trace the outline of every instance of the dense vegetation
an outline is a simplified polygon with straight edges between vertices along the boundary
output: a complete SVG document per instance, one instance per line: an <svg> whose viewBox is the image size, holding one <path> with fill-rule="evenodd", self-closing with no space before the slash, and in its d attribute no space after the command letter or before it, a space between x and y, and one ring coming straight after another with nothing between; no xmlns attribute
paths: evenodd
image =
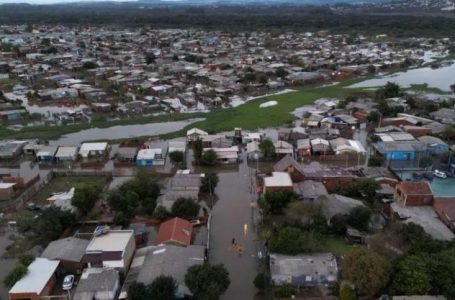
<svg viewBox="0 0 455 300"><path fill-rule="evenodd" d="M228 31L247 30L263 30L279 28L285 30L310 31L327 29L338 32L377 32L400 35L412 33L435 35L453 34L455 26L455 19L438 16L386 15L376 15L345 13L341 14L333 11L327 7L295 6L291 5L273 6L264 5L236 6L206 6L202 7L190 6L155 6L151 9L140 9L145 4L127 3L113 5L109 4L85 5L54 5L50 6L4 5L0 11L0 23L9 24L30 24L45 23L74 25L99 24L114 24L132 26L143 26L185 28L190 26L203 28L207 30L224 30Z"/></svg>

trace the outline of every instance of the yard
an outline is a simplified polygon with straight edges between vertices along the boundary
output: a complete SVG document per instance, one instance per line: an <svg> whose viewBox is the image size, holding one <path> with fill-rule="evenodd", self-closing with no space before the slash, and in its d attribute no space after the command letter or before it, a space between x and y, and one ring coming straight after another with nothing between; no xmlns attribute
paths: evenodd
<svg viewBox="0 0 455 300"><path fill-rule="evenodd" d="M66 192L70 190L73 187L77 188L86 185L98 185L104 187L106 184L107 177L89 176L62 176L60 177L55 177L33 197L33 201L37 204L47 204L46 199L50 197L53 193Z"/></svg>

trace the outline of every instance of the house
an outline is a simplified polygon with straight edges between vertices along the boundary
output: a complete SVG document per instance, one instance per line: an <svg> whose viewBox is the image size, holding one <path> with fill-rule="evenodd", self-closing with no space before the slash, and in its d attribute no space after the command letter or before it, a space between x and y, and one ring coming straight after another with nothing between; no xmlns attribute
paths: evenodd
<svg viewBox="0 0 455 300"><path fill-rule="evenodd" d="M26 141L1 141L0 144L0 159L15 159L21 155L24 147L27 143Z"/></svg>
<svg viewBox="0 0 455 300"><path fill-rule="evenodd" d="M199 138L202 140L202 144L204 148L227 148L231 146L232 146L232 140L228 140L225 135L204 135Z"/></svg>
<svg viewBox="0 0 455 300"><path fill-rule="evenodd" d="M362 201L348 197L336 194L330 194L326 199L322 199L323 205L323 213L326 218L329 219L336 215L348 215L352 209L360 206L364 206L364 203Z"/></svg>
<svg viewBox="0 0 455 300"><path fill-rule="evenodd" d="M16 191L16 187L15 189L16 183L10 183L0 182L0 199L1 201L5 200L9 200L12 199Z"/></svg>
<svg viewBox="0 0 455 300"><path fill-rule="evenodd" d="M440 109L434 112L431 112L430 115L432 117L437 121L446 124L455 124L455 109L447 108L440 108Z"/></svg>
<svg viewBox="0 0 455 300"><path fill-rule="evenodd" d="M262 134L257 132L253 133L246 133L242 138L242 142L243 144L247 144L251 142L260 142L262 138Z"/></svg>
<svg viewBox="0 0 455 300"><path fill-rule="evenodd" d="M299 164L296 160L289 155L286 155L279 161L273 167L274 171L279 172L286 172L290 175L293 182L299 182L303 180L304 179L303 170L303 166Z"/></svg>
<svg viewBox="0 0 455 300"><path fill-rule="evenodd" d="M217 160L219 163L226 164L234 164L238 163L239 157L239 150L238 146L230 146L232 147L220 148L204 148L204 151L211 150L213 150L217 155Z"/></svg>
<svg viewBox="0 0 455 300"><path fill-rule="evenodd" d="M311 157L311 150L310 139L300 139L298 140L297 141L297 158L301 160Z"/></svg>
<svg viewBox="0 0 455 300"><path fill-rule="evenodd" d="M114 269L96 268L88 268L83 271L74 293L73 300L115 300L120 288L120 276L118 271Z"/></svg>
<svg viewBox="0 0 455 300"><path fill-rule="evenodd" d="M161 224L155 242L156 245L167 244L172 245L183 246L185 247L191 244L192 233L193 229L192 225L189 221L176 217L162 223Z"/></svg>
<svg viewBox="0 0 455 300"><path fill-rule="evenodd" d="M118 299L127 299L128 287L131 282L136 281L146 285L150 284L158 277L162 275L166 276L170 276L176 280L177 284L176 299L182 299L187 295L192 295L185 283L184 277L190 267L196 265L200 265L204 263L206 258L205 251L205 247L200 245L190 245L187 247L181 247L173 245L160 245L158 246L149 246L137 250L130 271Z"/></svg>
<svg viewBox="0 0 455 300"><path fill-rule="evenodd" d="M272 176L267 176L264 178L263 193L277 191L293 191L293 185L291 177L288 172L272 172Z"/></svg>
<svg viewBox="0 0 455 300"><path fill-rule="evenodd" d="M321 138L318 138L310 140L311 147L312 149L312 153L318 155L323 155L330 154L331 152L331 150L329 142L326 140Z"/></svg>
<svg viewBox="0 0 455 300"><path fill-rule="evenodd" d="M353 181L357 179L357 176L346 170L342 168L336 167L325 167L316 162L314 162L309 165L303 169L304 173L304 180L312 180L322 182L329 192L333 191L338 187L342 185Z"/></svg>
<svg viewBox="0 0 455 300"><path fill-rule="evenodd" d="M453 239L455 236L449 228L439 219L437 214L434 208L430 206L406 206L402 203L398 202L395 202L390 205L391 213L391 218L406 223L410 222L419 225L430 235L435 239L448 241Z"/></svg>
<svg viewBox="0 0 455 300"><path fill-rule="evenodd" d="M71 272L76 273L81 271L86 266L82 261L90 241L88 240L72 237L61 239L50 242L41 255L41 257L46 258L52 260L60 261L61 265L66 272Z"/></svg>
<svg viewBox="0 0 455 300"><path fill-rule="evenodd" d="M199 196L199 194L201 183L201 174L193 174L188 171L190 170L179 170L169 181L164 193L164 197L166 201L174 201L180 198L187 198L197 200Z"/></svg>
<svg viewBox="0 0 455 300"><path fill-rule="evenodd" d="M163 153L162 148L155 148L151 149L142 149L138 152L136 160L136 166L140 167L143 166L147 166L164 165L165 163L165 158L163 157Z"/></svg>
<svg viewBox="0 0 455 300"><path fill-rule="evenodd" d="M328 192L324 185L320 182L315 181L311 180L307 180L294 184L294 191L298 196L299 194L299 198L305 202L309 202L311 203L316 201L319 197L328 195Z"/></svg>
<svg viewBox="0 0 455 300"><path fill-rule="evenodd" d="M272 144L274 144L275 154L280 157L289 155L293 157L294 155L294 151L293 147L290 143L280 140L276 142Z"/></svg>
<svg viewBox="0 0 455 300"><path fill-rule="evenodd" d="M78 151L77 147L64 146L60 146L57 151L55 155L55 160L59 162L71 161L75 160Z"/></svg>
<svg viewBox="0 0 455 300"><path fill-rule="evenodd" d="M262 157L262 153L260 150L258 141L253 141L246 144L247 158L249 160L256 160Z"/></svg>
<svg viewBox="0 0 455 300"><path fill-rule="evenodd" d="M183 141L169 141L168 148L168 152L170 153L178 151L181 152L186 153L186 143Z"/></svg>
<svg viewBox="0 0 455 300"><path fill-rule="evenodd" d="M387 142L379 142L374 145L375 150L387 160L415 160L419 153L425 153L427 147L422 143L418 141L389 141Z"/></svg>
<svg viewBox="0 0 455 300"><path fill-rule="evenodd" d="M50 203L49 204L57 207L65 211L76 212L77 208L72 205L72 200L74 196L75 188L73 187L67 192L56 193L51 196L46 200Z"/></svg>
<svg viewBox="0 0 455 300"><path fill-rule="evenodd" d="M455 197L435 197L433 203L433 207L435 211L443 223L453 231L455 231Z"/></svg>
<svg viewBox="0 0 455 300"><path fill-rule="evenodd" d="M187 142L191 143L192 142L202 137L203 136L207 136L208 134L208 133L204 131L197 128L193 128L187 131Z"/></svg>
<svg viewBox="0 0 455 300"><path fill-rule="evenodd" d="M24 277L18 280L10 290L9 295L9 300L38 300L50 295L56 282L56 278L55 274L59 265L58 261L50 260L46 258L36 258L27 268L27 272Z"/></svg>
<svg viewBox="0 0 455 300"><path fill-rule="evenodd" d="M84 254L83 262L88 264L89 267L101 266L105 268L111 268L116 269L124 273L126 273L129 267L136 247L133 230L110 230L100 235L94 235L86 249L85 256Z"/></svg>
<svg viewBox="0 0 455 300"><path fill-rule="evenodd" d="M44 146L37 152L36 157L38 161L45 162L50 162L54 161L55 155L57 151L58 146Z"/></svg>
<svg viewBox="0 0 455 300"><path fill-rule="evenodd" d="M137 160L136 159L139 149L136 147L131 147L118 147L115 153L114 157L117 162L122 162L133 163Z"/></svg>
<svg viewBox="0 0 455 300"><path fill-rule="evenodd" d="M290 284L296 286L326 286L337 281L338 277L338 267L336 259L332 253L314 253L312 254L302 254L291 256L276 254L270 254L270 267L271 279L274 285L281 285Z"/></svg>
<svg viewBox="0 0 455 300"><path fill-rule="evenodd" d="M430 186L428 182L424 181L420 182L412 182L404 181L397 184L395 190L395 195L394 197L396 202L401 204L404 206L418 206L431 205L433 201L433 193Z"/></svg>
<svg viewBox="0 0 455 300"><path fill-rule="evenodd" d="M83 158L103 158L107 156L108 154L108 143L106 142L86 142L88 143L83 143L80 147L79 151L79 155Z"/></svg>
<svg viewBox="0 0 455 300"><path fill-rule="evenodd" d="M417 138L421 143L425 144L429 152L433 155L439 155L441 154L449 151L449 145L443 141L439 138L432 136L425 135Z"/></svg>

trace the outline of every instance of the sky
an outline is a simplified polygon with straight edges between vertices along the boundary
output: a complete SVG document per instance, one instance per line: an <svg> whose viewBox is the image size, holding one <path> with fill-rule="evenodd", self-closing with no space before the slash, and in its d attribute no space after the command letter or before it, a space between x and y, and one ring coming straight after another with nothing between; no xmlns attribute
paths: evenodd
<svg viewBox="0 0 455 300"><path fill-rule="evenodd" d="M0 0L0 4L9 3L20 3L39 4L50 4L57 3L82 2L92 2L111 1L119 1L123 2L130 1L137 1L135 0Z"/></svg>

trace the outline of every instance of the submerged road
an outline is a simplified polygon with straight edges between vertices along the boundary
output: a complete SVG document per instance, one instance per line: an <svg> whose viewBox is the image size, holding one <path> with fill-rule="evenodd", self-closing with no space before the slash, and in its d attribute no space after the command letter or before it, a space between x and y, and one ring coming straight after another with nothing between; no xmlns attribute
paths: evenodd
<svg viewBox="0 0 455 300"><path fill-rule="evenodd" d="M244 161L236 168L231 171L221 170L218 172L219 182L216 191L218 198L212 211L211 246L209 259L212 264L224 264L228 271L230 276L231 283L229 288L220 299L257 299L255 295L257 291L254 286L253 281L259 269L259 260L257 256L261 243L257 237L257 208L255 207L257 196L255 189L254 176L255 170L248 167L244 153L243 154ZM232 245L232 238L235 238L236 245ZM240 254L238 248L242 249Z"/></svg>

